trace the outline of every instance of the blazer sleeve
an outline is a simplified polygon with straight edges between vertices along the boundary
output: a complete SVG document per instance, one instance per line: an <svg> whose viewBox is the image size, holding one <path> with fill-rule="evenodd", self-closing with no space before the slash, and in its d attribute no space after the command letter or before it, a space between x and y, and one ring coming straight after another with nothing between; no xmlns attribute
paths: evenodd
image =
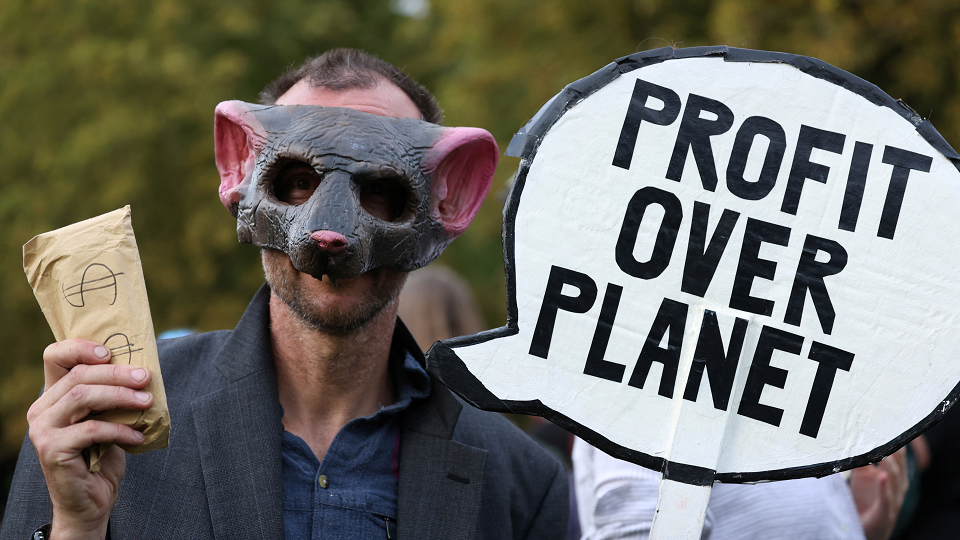
<svg viewBox="0 0 960 540"><path fill-rule="evenodd" d="M532 517L528 531L525 537L529 540L547 540L567 538L569 521L570 501L568 492L569 482L567 473L559 463L555 462L553 477L547 486L542 499L536 511Z"/></svg>
<svg viewBox="0 0 960 540"><path fill-rule="evenodd" d="M0 531L0 540L27 540L36 529L50 522L52 515L52 507L49 494L36 452L29 439L25 437L17 463Z"/></svg>

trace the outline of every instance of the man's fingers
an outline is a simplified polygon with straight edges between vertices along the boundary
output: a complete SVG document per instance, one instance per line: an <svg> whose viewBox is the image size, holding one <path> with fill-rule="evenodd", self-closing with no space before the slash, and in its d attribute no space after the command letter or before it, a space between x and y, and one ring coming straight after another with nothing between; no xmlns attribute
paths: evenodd
<svg viewBox="0 0 960 540"><path fill-rule="evenodd" d="M890 474L886 471L880 470L876 475L875 482L876 480L876 490L879 495L878 500L881 505L889 504L889 499L892 494L892 486L890 480Z"/></svg>
<svg viewBox="0 0 960 540"><path fill-rule="evenodd" d="M929 444L925 435L920 435L909 443L909 447L913 450L914 455L916 458L916 464L921 471L925 470L930 465L931 457L931 452Z"/></svg>
<svg viewBox="0 0 960 540"><path fill-rule="evenodd" d="M887 540L894 528L907 486L905 450L901 449L893 455L887 457L876 465L870 465L853 470L850 485L866 538L870 540Z"/></svg>
<svg viewBox="0 0 960 540"><path fill-rule="evenodd" d="M900 449L895 453L885 458L878 463L877 466L880 470L887 472L892 478L891 479L895 482L899 481L902 476L905 480L906 474L906 453L904 449Z"/></svg>
<svg viewBox="0 0 960 540"><path fill-rule="evenodd" d="M109 349L101 344L89 340L71 339L48 345L43 354L45 381L45 388L49 388L61 378L67 374L73 367L82 364L103 364L108 362L111 355Z"/></svg>
<svg viewBox="0 0 960 540"><path fill-rule="evenodd" d="M890 488L896 496L902 499L909 486L909 480L906 459L906 451L904 447L897 451L897 452L881 461L878 467L889 475Z"/></svg>
<svg viewBox="0 0 960 540"><path fill-rule="evenodd" d="M85 365L81 364L74 367L56 383L46 389L33 405L28 413L28 419L32 422L34 417L53 406L77 385L96 385L119 386L139 389L147 385L151 379L149 371L141 367L125 365L108 364L104 365Z"/></svg>
<svg viewBox="0 0 960 540"><path fill-rule="evenodd" d="M146 392L120 386L97 385L80 384L73 387L44 414L43 424L62 428L78 422L88 416L91 412L115 409L131 409L135 410L146 409L153 401L152 395Z"/></svg>
<svg viewBox="0 0 960 540"><path fill-rule="evenodd" d="M55 441L45 440L33 441L39 455L47 457L49 463L65 462L76 457L85 449L96 443L111 444L137 445L143 442L143 434L127 425L93 420L89 420L58 430Z"/></svg>

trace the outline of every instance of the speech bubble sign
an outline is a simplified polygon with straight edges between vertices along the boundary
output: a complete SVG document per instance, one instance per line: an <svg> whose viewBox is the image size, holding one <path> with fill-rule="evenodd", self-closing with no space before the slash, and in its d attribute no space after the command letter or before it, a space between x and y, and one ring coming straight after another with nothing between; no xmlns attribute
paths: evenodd
<svg viewBox="0 0 960 540"><path fill-rule="evenodd" d="M428 368L467 401L483 409L544 416L614 456L663 472L665 479L696 485L820 476L878 461L938 421L960 393L960 333L956 333L960 288L960 158L927 121L868 82L810 57L721 47L655 50L628 56L571 85L549 102L514 139L507 153L523 158L504 212L504 249L507 280L508 324L502 328L436 343L428 355Z"/></svg>

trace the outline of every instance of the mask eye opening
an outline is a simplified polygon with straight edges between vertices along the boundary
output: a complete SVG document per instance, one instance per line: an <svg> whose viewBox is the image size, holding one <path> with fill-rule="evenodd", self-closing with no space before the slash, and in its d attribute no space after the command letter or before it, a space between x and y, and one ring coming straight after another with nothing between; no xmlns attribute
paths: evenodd
<svg viewBox="0 0 960 540"><path fill-rule="evenodd" d="M387 222L398 222L404 220L412 214L409 204L411 197L407 187L408 183L402 176L392 173L363 175L355 178L358 190L361 207L370 215Z"/></svg>
<svg viewBox="0 0 960 540"><path fill-rule="evenodd" d="M280 202L292 205L300 205L307 201L313 194L322 180L322 175L315 170L312 166L302 161L291 159L276 163L273 167L276 171L271 186L273 196Z"/></svg>

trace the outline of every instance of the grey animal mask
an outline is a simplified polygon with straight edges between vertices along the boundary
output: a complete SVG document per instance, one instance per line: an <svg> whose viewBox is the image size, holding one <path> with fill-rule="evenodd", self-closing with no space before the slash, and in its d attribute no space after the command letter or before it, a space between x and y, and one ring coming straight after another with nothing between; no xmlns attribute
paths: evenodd
<svg viewBox="0 0 960 540"><path fill-rule="evenodd" d="M500 151L490 133L478 128L447 128L415 119L379 116L347 108L302 105L264 106L229 100L218 105L215 114L216 163L221 176L220 199L238 220L239 241L288 253L295 268L320 280L324 274L335 280L351 278L381 266L409 272L434 260L471 222L488 192Z"/></svg>

